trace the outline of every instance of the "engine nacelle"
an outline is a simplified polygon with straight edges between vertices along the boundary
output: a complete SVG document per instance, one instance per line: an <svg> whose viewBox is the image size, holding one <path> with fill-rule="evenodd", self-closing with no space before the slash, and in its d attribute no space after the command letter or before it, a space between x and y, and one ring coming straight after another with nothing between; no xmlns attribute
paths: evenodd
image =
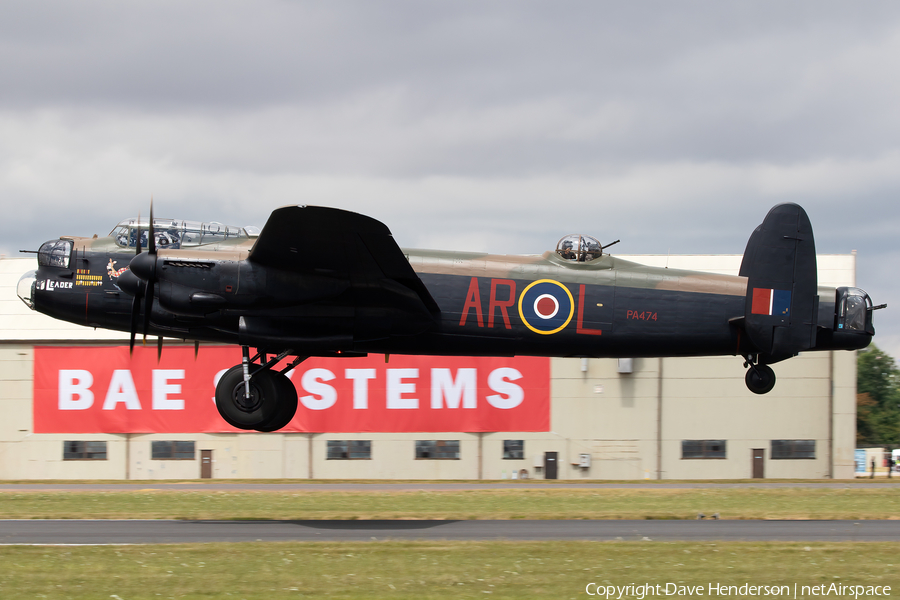
<svg viewBox="0 0 900 600"><path fill-rule="evenodd" d="M239 292L254 294L258 291L252 278L244 283L244 287L253 289L239 290L239 261L225 261L191 260L172 258L159 258L157 266L158 296L160 306L165 310L178 315L187 316L202 316L240 303L237 299Z"/></svg>

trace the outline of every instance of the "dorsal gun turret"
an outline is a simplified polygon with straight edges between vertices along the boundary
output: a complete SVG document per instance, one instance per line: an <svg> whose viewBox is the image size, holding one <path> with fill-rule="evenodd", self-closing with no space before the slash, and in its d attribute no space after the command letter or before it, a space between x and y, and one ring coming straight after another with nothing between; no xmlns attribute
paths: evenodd
<svg viewBox="0 0 900 600"><path fill-rule="evenodd" d="M604 246L596 238L580 234L571 234L560 239L557 245L556 252L561 258L575 262L588 262L596 259L603 255L603 250L619 242L618 240Z"/></svg>

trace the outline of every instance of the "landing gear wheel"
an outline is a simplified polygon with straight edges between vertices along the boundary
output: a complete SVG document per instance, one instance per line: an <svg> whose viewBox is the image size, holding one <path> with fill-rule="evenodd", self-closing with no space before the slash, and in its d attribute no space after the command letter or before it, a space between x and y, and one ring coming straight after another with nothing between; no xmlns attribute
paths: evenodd
<svg viewBox="0 0 900 600"><path fill-rule="evenodd" d="M279 387L278 394L278 408L276 413L270 422L261 425L254 428L258 431L263 432L270 432L279 430L288 425L295 415L298 405L298 400L297 391L294 385L288 377L279 372L271 372L275 380Z"/></svg>
<svg viewBox="0 0 900 600"><path fill-rule="evenodd" d="M215 394L217 409L224 420L234 427L246 430L254 429L272 421L278 413L280 395L282 386L276 376L280 374L265 370L256 373L250 380L250 398L245 397L245 388L242 365L238 365L225 372L218 383Z"/></svg>
<svg viewBox="0 0 900 600"><path fill-rule="evenodd" d="M758 364L750 367L745 376L745 381L747 386L750 391L756 394L765 394L769 392L774 388L776 381L776 377L772 368L767 365L762 365Z"/></svg>

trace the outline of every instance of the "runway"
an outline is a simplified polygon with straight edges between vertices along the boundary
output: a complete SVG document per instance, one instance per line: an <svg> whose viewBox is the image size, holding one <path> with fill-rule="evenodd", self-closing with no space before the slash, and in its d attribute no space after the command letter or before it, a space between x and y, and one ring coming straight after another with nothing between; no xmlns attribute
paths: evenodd
<svg viewBox="0 0 900 600"><path fill-rule="evenodd" d="M188 521L166 520L0 520L0 545L21 544L66 545L189 543L273 541L328 542L404 540L462 540L473 541L494 540L527 541L568 540L618 541L800 541L816 542L865 541L900 542L900 521L815 521L711 520L689 521L617 520L476 520L454 521L420 520L324 521Z"/></svg>

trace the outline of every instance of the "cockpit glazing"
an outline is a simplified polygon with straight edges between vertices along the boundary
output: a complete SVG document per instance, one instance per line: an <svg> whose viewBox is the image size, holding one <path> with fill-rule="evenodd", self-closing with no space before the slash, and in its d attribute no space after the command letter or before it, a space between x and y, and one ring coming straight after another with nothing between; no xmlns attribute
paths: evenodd
<svg viewBox="0 0 900 600"><path fill-rule="evenodd" d="M216 222L206 223L165 219L154 219L154 233L157 249L173 249L193 247L258 236L258 229L252 227L244 228L226 225ZM140 245L144 248L148 247L149 235L149 220L128 219L119 223L109 234L115 241L118 246L125 248L134 248L140 235Z"/></svg>
<svg viewBox="0 0 900 600"><path fill-rule="evenodd" d="M592 237L579 234L573 234L563 237L557 244L556 252L561 258L575 262L588 262L596 259L602 256L603 247L598 240Z"/></svg>
<svg viewBox="0 0 900 600"><path fill-rule="evenodd" d="M872 302L867 293L863 289L852 287L842 287L837 289L837 301L836 312L837 324L836 329L847 331L866 331L872 328L871 324Z"/></svg>

